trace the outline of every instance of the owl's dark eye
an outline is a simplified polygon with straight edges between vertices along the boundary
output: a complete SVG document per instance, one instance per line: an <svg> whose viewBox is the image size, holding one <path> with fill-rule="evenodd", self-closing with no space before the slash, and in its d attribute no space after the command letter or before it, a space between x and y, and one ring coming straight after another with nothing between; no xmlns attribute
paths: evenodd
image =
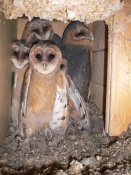
<svg viewBox="0 0 131 175"><path fill-rule="evenodd" d="M39 34L39 30L38 29L35 29L32 31L36 33Z"/></svg>
<svg viewBox="0 0 131 175"><path fill-rule="evenodd" d="M36 57L37 60L41 61L42 60L42 56L39 54L37 54Z"/></svg>
<svg viewBox="0 0 131 175"><path fill-rule="evenodd" d="M28 57L29 57L29 52L25 53L25 56Z"/></svg>
<svg viewBox="0 0 131 175"><path fill-rule="evenodd" d="M81 36L84 36L84 32L80 32L75 35L77 37Z"/></svg>
<svg viewBox="0 0 131 175"><path fill-rule="evenodd" d="M12 53L16 56L18 56L18 52L16 51L15 51Z"/></svg>
<svg viewBox="0 0 131 175"><path fill-rule="evenodd" d="M48 28L46 25L43 29L43 31L46 31Z"/></svg>
<svg viewBox="0 0 131 175"><path fill-rule="evenodd" d="M50 54L49 53L48 58L49 61L53 59L55 56L54 54Z"/></svg>

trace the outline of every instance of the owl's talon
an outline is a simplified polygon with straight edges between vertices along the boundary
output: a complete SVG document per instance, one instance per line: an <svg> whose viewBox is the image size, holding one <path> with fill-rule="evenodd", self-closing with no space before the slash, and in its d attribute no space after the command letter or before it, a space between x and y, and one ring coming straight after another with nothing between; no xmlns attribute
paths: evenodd
<svg viewBox="0 0 131 175"><path fill-rule="evenodd" d="M45 138L47 141L51 141L53 137L52 132L49 128L45 128Z"/></svg>
<svg viewBox="0 0 131 175"><path fill-rule="evenodd" d="M19 135L15 135L15 139L20 142L23 142L23 140Z"/></svg>
<svg viewBox="0 0 131 175"><path fill-rule="evenodd" d="M13 127L11 125L9 128L9 132L10 131L13 133L15 131Z"/></svg>
<svg viewBox="0 0 131 175"><path fill-rule="evenodd" d="M26 138L23 142L23 139L21 143L21 140L19 143L18 150L22 150L20 149L25 150L25 147L27 151L28 146L30 150L31 146L31 140L27 138L27 140Z"/></svg>
<svg viewBox="0 0 131 175"><path fill-rule="evenodd" d="M52 132L49 128L45 128L45 133L44 131L45 137L45 138L47 141L51 141L53 137Z"/></svg>
<svg viewBox="0 0 131 175"><path fill-rule="evenodd" d="M26 147L27 144L29 143L29 148L31 148L31 138L29 136L32 136L32 135L30 135L32 133L28 132L28 129L26 133L26 139L21 137L18 133L15 135L15 139L18 141L18 150L21 150L22 147ZM30 130L29 131L30 131Z"/></svg>
<svg viewBox="0 0 131 175"><path fill-rule="evenodd" d="M12 123L9 127L9 131L12 131L10 132L15 133L16 131L16 127L12 126L14 125Z"/></svg>
<svg viewBox="0 0 131 175"><path fill-rule="evenodd" d="M34 133L32 129L30 128L26 130L26 139L27 137L26 141L28 138L28 140L33 137Z"/></svg>

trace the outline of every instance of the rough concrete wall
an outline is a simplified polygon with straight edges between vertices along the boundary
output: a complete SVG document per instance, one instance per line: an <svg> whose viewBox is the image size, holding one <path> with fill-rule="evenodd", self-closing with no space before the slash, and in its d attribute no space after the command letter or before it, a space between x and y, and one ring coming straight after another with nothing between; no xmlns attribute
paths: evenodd
<svg viewBox="0 0 131 175"><path fill-rule="evenodd" d="M93 32L95 40L94 45L94 47L92 55L92 67L91 84L91 95L94 99L94 102L98 107L100 109L104 112L105 112L106 98L106 86L107 68L107 58L108 36L107 26L105 25L104 21L98 21L93 23Z"/></svg>
<svg viewBox="0 0 131 175"><path fill-rule="evenodd" d="M28 17L30 21L33 17L39 17L42 19L52 20L55 19L60 20L66 22L69 20L76 20L83 21L87 23L89 23L93 22L97 20L103 20L114 14L116 11L120 9L121 4L121 0L78 0L47 0L1 0L0 9L5 15L7 18L11 19L15 19L24 15Z"/></svg>
<svg viewBox="0 0 131 175"><path fill-rule="evenodd" d="M0 143L2 143L3 139L4 139L9 125L10 119L10 114L9 116L10 111L11 99L11 43L16 37L16 20L9 20L5 19L2 13L0 13Z"/></svg>

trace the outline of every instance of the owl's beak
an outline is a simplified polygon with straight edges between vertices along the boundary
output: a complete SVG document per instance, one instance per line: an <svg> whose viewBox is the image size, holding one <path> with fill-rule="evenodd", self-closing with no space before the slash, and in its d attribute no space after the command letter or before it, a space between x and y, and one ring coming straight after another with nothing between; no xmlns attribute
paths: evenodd
<svg viewBox="0 0 131 175"><path fill-rule="evenodd" d="M21 65L21 60L20 61L19 59L18 64Z"/></svg>
<svg viewBox="0 0 131 175"><path fill-rule="evenodd" d="M52 32L53 31L50 30L46 31L46 33L43 33L42 36L43 40L49 40L52 36L51 37L52 33Z"/></svg>
<svg viewBox="0 0 131 175"><path fill-rule="evenodd" d="M46 64L43 64L43 69L46 70Z"/></svg>
<svg viewBox="0 0 131 175"><path fill-rule="evenodd" d="M35 33L36 38L39 40L43 40L43 37Z"/></svg>

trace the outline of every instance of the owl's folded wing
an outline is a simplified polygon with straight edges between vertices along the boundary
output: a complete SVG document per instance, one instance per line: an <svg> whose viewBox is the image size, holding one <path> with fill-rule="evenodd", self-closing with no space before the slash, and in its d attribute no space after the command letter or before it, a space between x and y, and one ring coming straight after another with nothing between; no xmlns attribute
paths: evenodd
<svg viewBox="0 0 131 175"><path fill-rule="evenodd" d="M28 92L31 76L31 69L29 68L26 72L23 83L21 94L20 102L20 106L18 120L19 133L21 137L24 137L23 126L24 124L24 120L26 115L26 106L28 94Z"/></svg>
<svg viewBox="0 0 131 175"><path fill-rule="evenodd" d="M13 95L14 97L14 92L16 87L17 81L17 76L13 70L12 72L12 78L11 91L11 104L12 106Z"/></svg>
<svg viewBox="0 0 131 175"><path fill-rule="evenodd" d="M67 89L69 98L69 114L71 122L76 126L78 126L79 129L85 129L90 130L90 126L89 111L85 103L85 102L76 88L69 75L67 75L68 87Z"/></svg>
<svg viewBox="0 0 131 175"><path fill-rule="evenodd" d="M68 100L66 82L66 78L63 72L61 71L60 71L58 76L56 93L56 97L54 105L53 113L53 117L51 122L50 124L50 128L55 132L61 134L65 134L67 130L68 122L68 116L69 118L68 109Z"/></svg>

